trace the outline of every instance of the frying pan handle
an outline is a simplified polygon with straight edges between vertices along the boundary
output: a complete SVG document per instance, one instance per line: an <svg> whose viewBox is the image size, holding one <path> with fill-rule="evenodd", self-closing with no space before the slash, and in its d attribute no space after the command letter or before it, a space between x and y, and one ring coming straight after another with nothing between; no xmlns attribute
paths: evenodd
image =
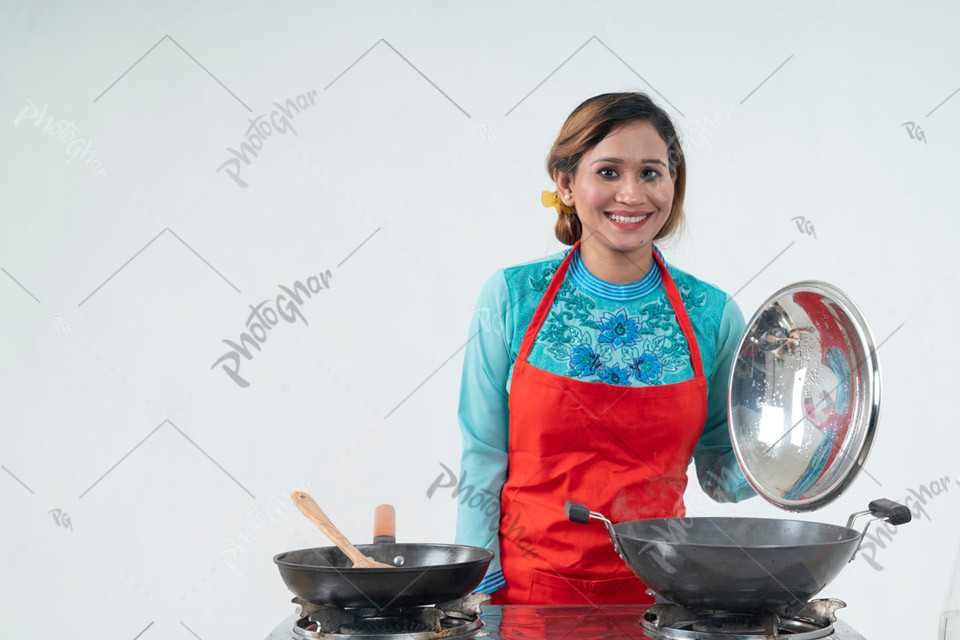
<svg viewBox="0 0 960 640"><path fill-rule="evenodd" d="M396 513L393 505L387 504L382 504L376 507L374 518L374 532L373 543L394 543L396 540Z"/></svg>

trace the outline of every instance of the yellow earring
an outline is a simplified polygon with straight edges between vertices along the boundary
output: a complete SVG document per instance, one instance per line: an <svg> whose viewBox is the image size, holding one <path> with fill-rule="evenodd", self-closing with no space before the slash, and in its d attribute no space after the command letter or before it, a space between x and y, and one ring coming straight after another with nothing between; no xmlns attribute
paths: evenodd
<svg viewBox="0 0 960 640"><path fill-rule="evenodd" d="M557 191L551 191L543 190L541 199L544 207L556 207L558 214L576 215L575 209L565 204L562 200Z"/></svg>

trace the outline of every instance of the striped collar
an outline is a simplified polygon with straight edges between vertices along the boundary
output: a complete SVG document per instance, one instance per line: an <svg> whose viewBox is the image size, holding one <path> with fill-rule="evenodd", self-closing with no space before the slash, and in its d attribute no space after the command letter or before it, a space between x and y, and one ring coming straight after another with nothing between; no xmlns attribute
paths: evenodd
<svg viewBox="0 0 960 640"><path fill-rule="evenodd" d="M590 273L582 262L578 246L571 260L569 272L574 281L579 287L596 296L615 301L626 301L639 299L656 291L661 286L661 278L659 270L656 266L656 261L652 262L652 267L639 281L623 284L615 284L604 281ZM656 252L663 260L663 256L658 248L654 246Z"/></svg>

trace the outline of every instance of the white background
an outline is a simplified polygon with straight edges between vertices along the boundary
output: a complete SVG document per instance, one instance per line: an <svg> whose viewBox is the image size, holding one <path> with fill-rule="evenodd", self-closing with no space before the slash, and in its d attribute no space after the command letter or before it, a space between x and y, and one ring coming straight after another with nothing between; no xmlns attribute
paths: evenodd
<svg viewBox="0 0 960 640"><path fill-rule="evenodd" d="M839 501L805 518L841 524L874 497L905 499L911 490L957 473L956 368L959 98L956 4L828 0L802 3L626 2L273 2L115 0L89 2L5 2L0 23L0 455L2 636L57 627L75 638L261 638L295 609L271 559L276 552L328 543L288 502L289 490L307 488L352 540L369 540L375 504L397 504L401 541L453 542L456 502L447 490L425 495L443 465L458 467L460 440L456 412L464 341L476 296L494 270L561 250L552 233L555 211L541 207L540 191L554 188L542 165L565 116L585 98L609 91L644 90L676 120L688 159L687 233L663 249L669 261L737 296L746 317L774 290L795 280L820 278L841 287L860 306L882 345L883 407L878 438L866 471ZM872 639L901 637L905 616L918 616L913 637L934 637L957 546L960 486L927 500L925 516L902 528L870 564L859 557L822 593L848 602L839 616ZM250 385L242 389L214 363L243 332L251 306L328 269L331 285L301 305L305 322L279 322L240 372ZM273 133L241 175L245 188L218 169L245 138L250 120L314 90L315 102L290 120L297 133ZM687 494L689 514L788 517L758 498L736 506L709 503L693 481ZM69 155L79 139L91 145L84 157ZM797 215L811 221L815 236L798 229Z"/></svg>

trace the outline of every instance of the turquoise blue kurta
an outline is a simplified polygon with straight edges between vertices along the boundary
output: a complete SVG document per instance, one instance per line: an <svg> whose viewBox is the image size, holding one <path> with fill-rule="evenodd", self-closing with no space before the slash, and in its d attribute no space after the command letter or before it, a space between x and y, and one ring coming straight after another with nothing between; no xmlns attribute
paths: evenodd
<svg viewBox="0 0 960 640"><path fill-rule="evenodd" d="M508 396L513 368L526 329L553 275L571 248L550 256L497 271L482 288L470 326L463 367L458 415L463 438L460 485L475 488L459 496L456 543L488 548L497 554L477 591L492 592L504 584L499 562L499 498L508 470ZM621 285L604 282L586 270L577 251L529 356L530 365L563 376L620 385L637 386L671 384L694 377L688 346L667 297L656 263L640 281ZM701 488L717 502L736 502L755 495L742 473L731 449L727 421L727 383L737 345L746 325L736 302L720 289L665 262L677 286L694 331L708 384L708 408L704 429L693 455ZM486 493L488 500L476 499Z"/></svg>

